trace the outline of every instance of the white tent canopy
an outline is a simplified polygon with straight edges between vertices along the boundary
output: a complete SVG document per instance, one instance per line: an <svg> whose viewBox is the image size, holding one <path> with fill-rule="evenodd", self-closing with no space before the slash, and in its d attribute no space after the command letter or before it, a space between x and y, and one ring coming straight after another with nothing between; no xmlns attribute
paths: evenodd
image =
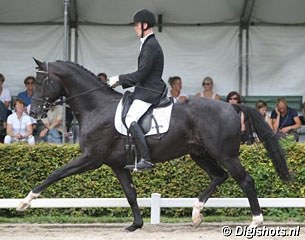
<svg viewBox="0 0 305 240"><path fill-rule="evenodd" d="M163 48L165 56L165 68L163 77L166 81L169 76L178 75L183 79L183 91L191 95L201 90L202 79L206 76L210 76L214 79L216 91L223 96L233 89L249 95L303 95L304 91L302 87L305 79L305 13L305 0L299 0L157 0L69 0L70 44L70 59L78 62L95 73L103 72L112 75L134 71L137 65L137 57L139 50L139 42L134 33L131 23L134 12L141 8L147 8L154 12L160 25L155 27L155 32ZM35 74L35 66L32 57L45 61L53 61L63 58L64 26L64 0L0 0L0 72L6 76L6 85L13 95L24 89L23 80L26 76Z"/></svg>

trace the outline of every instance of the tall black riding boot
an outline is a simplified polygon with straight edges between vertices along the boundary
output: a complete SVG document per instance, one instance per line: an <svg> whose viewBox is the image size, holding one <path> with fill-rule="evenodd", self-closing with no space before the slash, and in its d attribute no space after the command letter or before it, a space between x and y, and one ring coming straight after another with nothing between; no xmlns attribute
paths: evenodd
<svg viewBox="0 0 305 240"><path fill-rule="evenodd" d="M154 167L154 165L151 161L150 152L146 142L145 137L142 131L137 122L132 122L130 126L129 131L130 132L136 146L137 151L141 154L141 159L137 164L135 168L133 165L129 165L124 168L126 168L130 170L132 170L136 169L140 171L143 170L150 169Z"/></svg>

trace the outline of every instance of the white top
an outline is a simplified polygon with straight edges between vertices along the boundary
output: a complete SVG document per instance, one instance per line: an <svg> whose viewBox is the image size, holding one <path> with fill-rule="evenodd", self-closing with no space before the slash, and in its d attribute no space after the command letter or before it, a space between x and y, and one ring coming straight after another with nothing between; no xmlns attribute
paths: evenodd
<svg viewBox="0 0 305 240"><path fill-rule="evenodd" d="M213 92L213 94L211 98L211 99L215 99L216 95L217 94ZM207 98L209 97L205 97L203 92L200 92L200 96L203 97Z"/></svg>
<svg viewBox="0 0 305 240"><path fill-rule="evenodd" d="M169 90L167 96L170 97L172 97L174 102L174 103L178 102L178 100L180 96L184 96L184 97L188 98L188 95L182 92L179 93L181 94L177 97L173 97L170 92Z"/></svg>
<svg viewBox="0 0 305 240"><path fill-rule="evenodd" d="M4 87L2 87L2 91L0 95L0 100L4 103L6 101L10 102L11 100L11 95L9 89L8 89Z"/></svg>
<svg viewBox="0 0 305 240"><path fill-rule="evenodd" d="M27 132L27 126L32 124L31 118L25 113L24 112L21 118L22 119L18 119L16 112L15 112L8 116L7 123L12 125L12 129L14 133L15 134L20 133L21 135L25 135Z"/></svg>

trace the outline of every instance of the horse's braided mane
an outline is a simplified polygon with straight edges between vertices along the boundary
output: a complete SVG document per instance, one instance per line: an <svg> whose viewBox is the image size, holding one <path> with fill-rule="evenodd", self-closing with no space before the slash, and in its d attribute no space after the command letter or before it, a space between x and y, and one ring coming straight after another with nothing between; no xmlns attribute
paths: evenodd
<svg viewBox="0 0 305 240"><path fill-rule="evenodd" d="M79 64L74 62L68 61L57 60L56 62L60 62L75 66L76 67L83 69L85 71L94 77L95 79L96 80L103 84L107 85L107 84L99 80L99 79L93 72L89 70L85 67Z"/></svg>
<svg viewBox="0 0 305 240"><path fill-rule="evenodd" d="M81 68L83 70L93 76L95 80L99 82L101 84L105 86L106 86L106 91L107 89L110 93L115 95L116 96L121 97L122 94L109 87L109 85L107 83L100 81L98 77L92 72L83 66L78 64L78 63L73 62L69 61L66 61L58 60L55 62L59 62L71 65L73 67Z"/></svg>

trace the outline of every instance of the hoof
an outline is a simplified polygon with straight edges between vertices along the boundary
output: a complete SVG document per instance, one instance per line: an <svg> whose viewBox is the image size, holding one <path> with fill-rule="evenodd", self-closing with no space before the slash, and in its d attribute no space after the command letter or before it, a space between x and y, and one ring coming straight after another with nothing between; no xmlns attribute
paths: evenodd
<svg viewBox="0 0 305 240"><path fill-rule="evenodd" d="M263 216L261 213L260 215L254 216L253 215L252 221L248 228L255 228L263 224Z"/></svg>
<svg viewBox="0 0 305 240"><path fill-rule="evenodd" d="M37 197L41 194L39 193L33 193L31 190L30 193L20 202L16 208L17 211L23 211L30 207L31 205L31 201L34 199L39 198Z"/></svg>
<svg viewBox="0 0 305 240"><path fill-rule="evenodd" d="M203 219L203 215L201 214L197 215L196 217L192 217L193 225L195 227L197 227L202 223Z"/></svg>
<svg viewBox="0 0 305 240"><path fill-rule="evenodd" d="M132 232L140 228L142 228L143 224L141 226L135 225L137 224L134 224L130 225L131 226L125 228L125 231L130 232Z"/></svg>
<svg viewBox="0 0 305 240"><path fill-rule="evenodd" d="M29 208L31 207L29 206L31 206L29 202L21 201L16 208L17 211L24 211Z"/></svg>
<svg viewBox="0 0 305 240"><path fill-rule="evenodd" d="M194 227L198 227L201 223L203 220L203 216L200 212L203 208L204 205L202 201L201 203L199 200L199 198L195 203L193 207L192 216L193 225Z"/></svg>

